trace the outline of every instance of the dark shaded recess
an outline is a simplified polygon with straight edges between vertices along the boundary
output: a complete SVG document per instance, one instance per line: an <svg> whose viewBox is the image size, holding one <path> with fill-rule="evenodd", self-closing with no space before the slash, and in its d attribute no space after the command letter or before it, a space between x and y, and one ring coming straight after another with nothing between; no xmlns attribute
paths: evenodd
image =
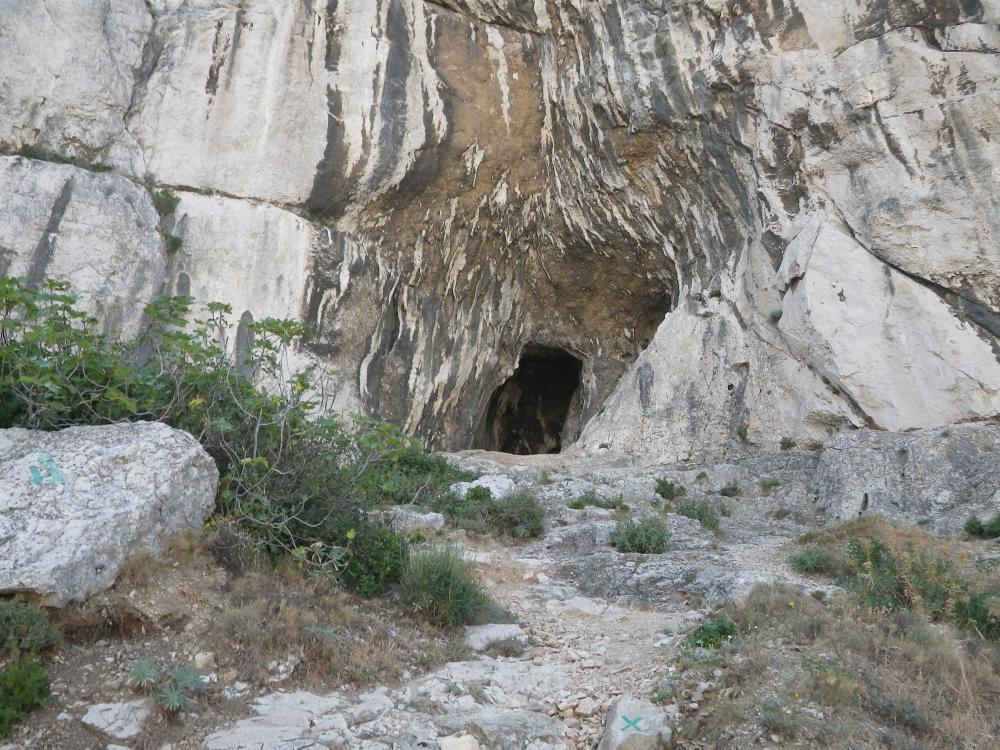
<svg viewBox="0 0 1000 750"><path fill-rule="evenodd" d="M570 409L581 383L582 362L564 350L537 345L529 345L523 350L516 370L492 395L487 412L481 447L485 449L521 455L557 453L562 449L561 435Z"/></svg>

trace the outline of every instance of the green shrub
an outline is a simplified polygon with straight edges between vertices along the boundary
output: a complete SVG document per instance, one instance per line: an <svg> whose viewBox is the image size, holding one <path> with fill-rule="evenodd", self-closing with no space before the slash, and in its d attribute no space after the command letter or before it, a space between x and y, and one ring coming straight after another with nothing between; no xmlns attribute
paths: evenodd
<svg viewBox="0 0 1000 750"><path fill-rule="evenodd" d="M780 309L772 310L768 317L769 320L772 324L777 325L783 315L783 311Z"/></svg>
<svg viewBox="0 0 1000 750"><path fill-rule="evenodd" d="M609 540L612 547L623 553L660 554L669 550L670 540L670 534L664 522L656 517L648 517L640 520L628 519L619 520L612 532Z"/></svg>
<svg viewBox="0 0 1000 750"><path fill-rule="evenodd" d="M655 490L656 494L660 495L664 500L671 501L680 498L686 494L686 488L682 485L662 478L656 480Z"/></svg>
<svg viewBox="0 0 1000 750"><path fill-rule="evenodd" d="M490 502L485 509L485 519L488 526L493 532L521 539L539 537L544 534L545 511L539 502L536 495L528 490L524 490L502 499Z"/></svg>
<svg viewBox="0 0 1000 750"><path fill-rule="evenodd" d="M736 624L725 615L718 615L715 619L703 621L688 637L688 644L695 647L708 648L717 648L734 637L737 633Z"/></svg>
<svg viewBox="0 0 1000 750"><path fill-rule="evenodd" d="M171 234L167 234L166 237L168 252L174 253L180 250L183 246L183 240L179 237Z"/></svg>
<svg viewBox="0 0 1000 750"><path fill-rule="evenodd" d="M748 427L744 425L739 427L737 431L737 435L742 442L748 442Z"/></svg>
<svg viewBox="0 0 1000 750"><path fill-rule="evenodd" d="M62 637L58 629L51 625L47 614L39 608L32 605L11 600L0 600L0 661L12 653L37 653L61 643Z"/></svg>
<svg viewBox="0 0 1000 750"><path fill-rule="evenodd" d="M966 532L970 535L989 539L1000 537L1000 514L996 514L992 519L984 523L976 515L969 518L964 527Z"/></svg>
<svg viewBox="0 0 1000 750"><path fill-rule="evenodd" d="M760 486L762 491L766 494L772 490L780 486L782 484L779 480L772 478L767 478L760 480Z"/></svg>
<svg viewBox="0 0 1000 750"><path fill-rule="evenodd" d="M783 451L787 451L792 449L796 447L797 443L792 439L788 437L782 437L780 441L780 449Z"/></svg>
<svg viewBox="0 0 1000 750"><path fill-rule="evenodd" d="M84 424L103 424L126 420L159 420L195 435L217 463L221 474L216 510L219 520L240 529L250 543L272 558L291 556L312 572L341 576L346 584L366 593L383 589L402 568L399 537L358 520L360 510L383 501L412 500L438 491L460 473L438 457L429 457L397 427L360 418L351 425L335 418L316 416L328 404L316 397L328 390L302 373L285 379L282 364L288 350L309 333L299 322L265 319L250 324L250 345L234 364L218 343L234 333L230 307L216 303L206 305L202 316L192 319L193 301L187 297L160 297L145 309L146 328L134 340L125 342L101 335L96 320L79 310L67 284L49 280L37 290L14 278L0 277L0 428L15 426L46 430Z"/></svg>
<svg viewBox="0 0 1000 750"><path fill-rule="evenodd" d="M696 476L695 481L700 483L708 480L708 474L704 471L700 471Z"/></svg>
<svg viewBox="0 0 1000 750"><path fill-rule="evenodd" d="M568 509L581 510L588 506L595 507L607 510L628 510L621 495L611 498L603 498L592 488L571 502L567 504Z"/></svg>
<svg viewBox="0 0 1000 750"><path fill-rule="evenodd" d="M715 530L719 528L721 517L720 511L717 507L705 500L700 500L686 499L677 506L675 513L699 521L702 527L711 530Z"/></svg>
<svg viewBox="0 0 1000 750"><path fill-rule="evenodd" d="M402 577L402 586L405 600L414 610L435 624L451 627L473 623L479 612L491 602L481 584L474 577L472 565L463 559L460 552L452 548L440 548L432 550L416 552L410 556L406 570Z"/></svg>
<svg viewBox="0 0 1000 750"><path fill-rule="evenodd" d="M343 550L339 573L339 578L345 587L366 597L372 597L385 591L388 586L399 579L405 567L408 551L406 540L400 533L381 521L374 521L361 514L350 516L338 516L331 519L318 536L324 546L338 547Z"/></svg>
<svg viewBox="0 0 1000 750"><path fill-rule="evenodd" d="M792 568L798 572L807 574L826 573L830 573L831 563L831 555L825 548L818 546L811 546L791 556L789 562Z"/></svg>
<svg viewBox="0 0 1000 750"><path fill-rule="evenodd" d="M199 671L187 665L176 665L172 667L163 667L152 659L140 659L133 664L128 682L133 689L151 695L157 704L167 714L187 713L190 709L190 701L196 694L205 690L206 686Z"/></svg>
<svg viewBox="0 0 1000 750"><path fill-rule="evenodd" d="M730 482L718 490L717 494L727 497L737 497L740 493L740 489L738 484L734 482Z"/></svg>
<svg viewBox="0 0 1000 750"><path fill-rule="evenodd" d="M8 736L14 725L25 719L31 711L44 706L49 696L49 681L46 669L31 657L24 656L10 663L0 673L0 738Z"/></svg>
<svg viewBox="0 0 1000 750"><path fill-rule="evenodd" d="M174 213L181 200L173 193L168 190L158 190L153 193L153 202L154 206L161 217L165 217Z"/></svg>

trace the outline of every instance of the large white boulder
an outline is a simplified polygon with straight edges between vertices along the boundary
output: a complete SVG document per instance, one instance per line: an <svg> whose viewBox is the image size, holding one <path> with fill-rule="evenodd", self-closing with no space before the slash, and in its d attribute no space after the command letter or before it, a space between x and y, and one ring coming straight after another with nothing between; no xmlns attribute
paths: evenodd
<svg viewBox="0 0 1000 750"><path fill-rule="evenodd" d="M212 510L219 476L214 462L193 436L160 423L123 423L109 426L73 427L55 433L17 429L0 430L0 592L27 592L50 606L83 599L113 584L128 557L138 552L156 550L166 538L185 529L199 527Z"/></svg>

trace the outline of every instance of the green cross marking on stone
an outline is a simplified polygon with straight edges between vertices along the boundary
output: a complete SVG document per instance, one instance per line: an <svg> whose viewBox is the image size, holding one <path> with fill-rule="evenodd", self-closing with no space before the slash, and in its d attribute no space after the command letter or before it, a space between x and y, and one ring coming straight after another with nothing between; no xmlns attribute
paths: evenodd
<svg viewBox="0 0 1000 750"><path fill-rule="evenodd" d="M55 483L65 485L65 476L52 457L49 453L39 452L36 457L40 466L31 466L29 470L31 474L31 482L35 485L41 485L46 481L50 479Z"/></svg>
<svg viewBox="0 0 1000 750"><path fill-rule="evenodd" d="M642 716L635 719L631 719L623 715L622 717L621 717L625 725L622 729L623 732L627 731L631 728L638 732L642 732L642 730L639 726L639 722L642 720Z"/></svg>

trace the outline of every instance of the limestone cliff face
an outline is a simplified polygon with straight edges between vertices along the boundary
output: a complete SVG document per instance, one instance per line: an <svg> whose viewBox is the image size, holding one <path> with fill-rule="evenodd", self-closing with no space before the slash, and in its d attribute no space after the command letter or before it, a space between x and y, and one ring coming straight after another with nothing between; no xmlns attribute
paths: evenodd
<svg viewBox="0 0 1000 750"><path fill-rule="evenodd" d="M994 0L70 0L0 0L0 272L29 276L60 275L76 281L109 329L135 330L143 300L160 289L233 304L237 315L302 317L316 329L297 364L335 366L340 374L339 408L390 418L442 448L580 445L584 450L630 452L673 461L777 444L782 436L810 442L854 425L900 431L998 415L1000 406L1000 3ZM27 146L31 155L56 154L113 167L109 174L17 156ZM169 188L182 199L173 216L157 216L146 188ZM550 433L542 439L509 435L532 418ZM553 383L557 394L534 392L531 377ZM166 233L184 241L170 252Z"/></svg>

